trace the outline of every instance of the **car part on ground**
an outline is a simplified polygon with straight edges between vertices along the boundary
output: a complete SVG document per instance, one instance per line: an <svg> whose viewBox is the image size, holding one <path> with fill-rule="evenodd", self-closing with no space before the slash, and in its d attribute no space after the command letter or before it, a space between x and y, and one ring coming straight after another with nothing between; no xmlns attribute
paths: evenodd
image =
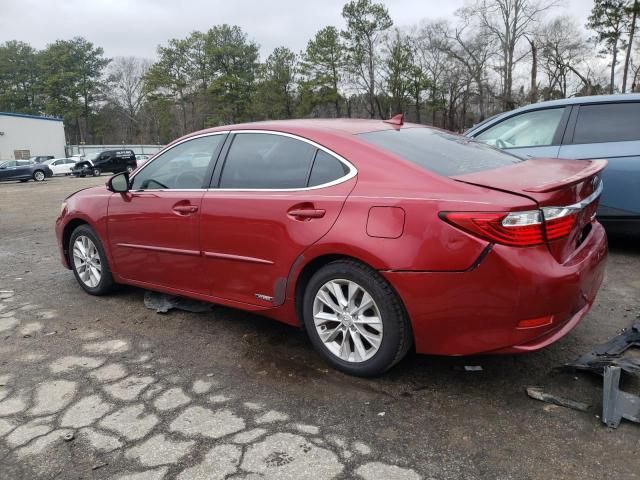
<svg viewBox="0 0 640 480"><path fill-rule="evenodd" d="M640 397L620 390L619 387L622 368L617 366L606 366L604 370L603 391L603 407L602 420L608 427L617 428L623 418L640 424Z"/></svg>
<svg viewBox="0 0 640 480"><path fill-rule="evenodd" d="M203 313L212 311L214 307L214 304L209 303L178 296L146 290L144 296L144 306L149 309L154 310L158 313L166 313L173 309L181 310L193 313Z"/></svg>
<svg viewBox="0 0 640 480"><path fill-rule="evenodd" d="M610 366L620 367L626 372L630 374L640 375L640 359L636 358L625 358L622 356L630 347L640 347L640 321L636 321L630 328L624 330L618 335L608 341L593 348L592 351L581 356L577 359L564 365L563 369L587 371L603 375L606 368Z"/></svg>
<svg viewBox="0 0 640 480"><path fill-rule="evenodd" d="M589 404L582 402L546 393L541 387L526 387L527 396L548 403L573 409L584 412L588 411L591 407Z"/></svg>
<svg viewBox="0 0 640 480"><path fill-rule="evenodd" d="M559 368L565 371L586 371L603 376L603 405L602 422L612 428L617 428L623 418L640 424L640 397L620 390L619 386L622 371L640 378L640 358L624 358L623 355L632 347L640 347L640 321L636 321L633 325L608 341L595 347L588 353L571 362Z"/></svg>

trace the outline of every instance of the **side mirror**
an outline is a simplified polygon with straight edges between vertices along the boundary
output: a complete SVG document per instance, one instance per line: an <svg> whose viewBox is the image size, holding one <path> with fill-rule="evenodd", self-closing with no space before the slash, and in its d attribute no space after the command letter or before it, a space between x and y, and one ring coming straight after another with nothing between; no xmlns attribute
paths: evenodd
<svg viewBox="0 0 640 480"><path fill-rule="evenodd" d="M129 189L130 183L129 176L128 172L123 172L113 176L107 181L106 185L108 190L115 193L126 193Z"/></svg>

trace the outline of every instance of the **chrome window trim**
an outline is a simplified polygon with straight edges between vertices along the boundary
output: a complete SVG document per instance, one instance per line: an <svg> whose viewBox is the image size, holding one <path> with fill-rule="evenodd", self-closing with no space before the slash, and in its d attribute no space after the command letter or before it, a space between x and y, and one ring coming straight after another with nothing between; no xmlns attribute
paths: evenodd
<svg viewBox="0 0 640 480"><path fill-rule="evenodd" d="M304 137L286 132L282 132L271 130L249 129L233 130L229 133L237 134L244 133L258 133L284 136L305 142L320 150L321 150L335 158L348 168L349 172L343 176L333 181L310 187L286 188L211 188L207 190L213 192L217 191L230 192L294 192L315 190L332 186L345 182L355 177L358 172L355 166L340 155L325 147L315 142ZM223 164L220 176L225 169Z"/></svg>
<svg viewBox="0 0 640 480"><path fill-rule="evenodd" d="M188 137L167 147L160 151L144 164L140 169L136 169L130 179L131 184L135 177L141 173L144 169L173 148L188 141L209 136L221 135L230 133L229 129L224 131L220 131L204 133ZM179 191L188 192L207 191L208 189L199 188L201 189L142 189L130 190L133 192L162 192L166 191L170 192Z"/></svg>

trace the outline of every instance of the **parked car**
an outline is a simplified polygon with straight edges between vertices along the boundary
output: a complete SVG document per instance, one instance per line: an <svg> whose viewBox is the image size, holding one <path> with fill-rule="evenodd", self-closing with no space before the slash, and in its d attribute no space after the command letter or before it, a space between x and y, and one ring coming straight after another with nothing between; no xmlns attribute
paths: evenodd
<svg viewBox="0 0 640 480"><path fill-rule="evenodd" d="M71 168L78 162L71 158L58 158L44 161L42 164L48 165L52 171L54 175L71 175Z"/></svg>
<svg viewBox="0 0 640 480"><path fill-rule="evenodd" d="M93 158L78 162L72 169L71 173L76 176L83 177L87 175L99 176L103 172L119 173L124 171L131 172L137 167L136 156L132 150L123 149L125 150L113 150L103 151Z"/></svg>
<svg viewBox="0 0 640 480"><path fill-rule="evenodd" d="M599 220L611 231L640 232L640 94L581 97L538 103L498 115L466 131L468 136L526 158L538 157L580 159L605 158L609 163L603 174L604 190L598 213Z"/></svg>
<svg viewBox="0 0 640 480"><path fill-rule="evenodd" d="M152 155L148 155L144 154L140 155L136 154L136 158L137 168L139 168L152 158Z"/></svg>
<svg viewBox="0 0 640 480"><path fill-rule="evenodd" d="M33 156L28 159L36 163L42 163L47 160L53 159L55 157L52 155L42 155L40 156Z"/></svg>
<svg viewBox="0 0 640 480"><path fill-rule="evenodd" d="M355 375L377 375L397 363L413 346L418 353L457 355L530 352L548 346L570 332L589 311L603 278L607 246L606 234L594 217L601 189L600 174L607 161L522 160L471 139L418 125L404 125L399 117L392 120L298 120L227 126L198 132L174 141L138 171L113 176L105 186L88 188L66 198L55 226L62 261L88 294L105 295L117 282L257 312L292 325L303 325L315 348L336 368Z"/></svg>
<svg viewBox="0 0 640 480"><path fill-rule="evenodd" d="M0 162L0 181L17 181L26 182L31 179L35 181L40 182L53 175L52 170L46 165L40 164L30 160L10 160L8 161Z"/></svg>

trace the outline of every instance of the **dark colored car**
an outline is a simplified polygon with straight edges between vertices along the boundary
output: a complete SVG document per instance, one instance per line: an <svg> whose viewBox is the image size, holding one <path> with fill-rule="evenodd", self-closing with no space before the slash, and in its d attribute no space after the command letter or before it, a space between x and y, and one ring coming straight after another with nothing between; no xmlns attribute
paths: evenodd
<svg viewBox="0 0 640 480"><path fill-rule="evenodd" d="M601 190L600 173L607 161L523 160L464 137L421 126L370 120L296 120L227 126L191 134L172 143L132 174L117 174L104 186L81 190L65 200L55 227L63 265L72 270L81 287L90 294L103 295L118 282L260 313L291 325L303 325L314 346L334 367L356 375L375 375L395 365L412 347L419 353L466 355L481 353L524 353L544 348L570 332L589 311L603 278L607 248L606 234L594 216Z"/></svg>
<svg viewBox="0 0 640 480"><path fill-rule="evenodd" d="M29 160L10 160L8 161L0 161L0 181L17 181L26 182L31 179L38 182L44 181L46 178L54 176L52 170L46 165Z"/></svg>
<svg viewBox="0 0 640 480"><path fill-rule="evenodd" d="M491 118L467 131L465 135L525 158L561 158L585 160L602 158L608 160L608 166L602 174L604 189L597 216L608 230L629 233L640 233L640 94L625 94L581 97L532 104Z"/></svg>
<svg viewBox="0 0 640 480"><path fill-rule="evenodd" d="M83 177L88 175L99 176L102 172L117 173L126 171L131 172L137 167L136 156L132 150L123 149L125 150L112 150L104 151L99 154L92 160L84 160L79 162L71 169L71 173L76 176Z"/></svg>

